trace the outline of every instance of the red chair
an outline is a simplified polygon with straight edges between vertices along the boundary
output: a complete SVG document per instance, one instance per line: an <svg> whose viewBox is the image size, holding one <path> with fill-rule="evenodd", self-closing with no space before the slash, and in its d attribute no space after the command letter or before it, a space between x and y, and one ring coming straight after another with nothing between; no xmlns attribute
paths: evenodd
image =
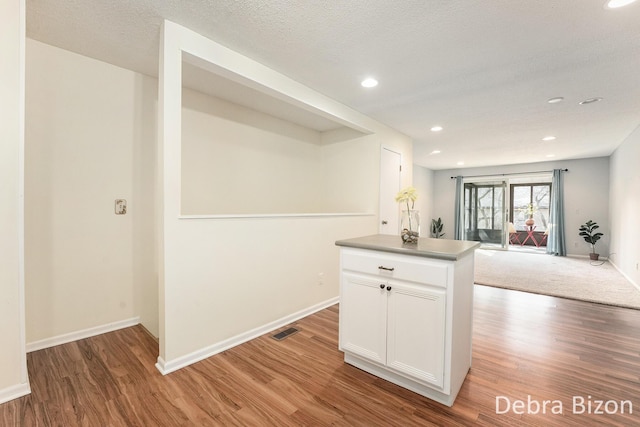
<svg viewBox="0 0 640 427"><path fill-rule="evenodd" d="M519 234L517 232L513 223L509 222L508 226L509 236L509 243L514 245L517 244L522 245Z"/></svg>
<svg viewBox="0 0 640 427"><path fill-rule="evenodd" d="M546 246L547 242L547 240L549 233L549 229L547 229L544 233L542 238L540 242L538 243L538 247L541 246Z"/></svg>

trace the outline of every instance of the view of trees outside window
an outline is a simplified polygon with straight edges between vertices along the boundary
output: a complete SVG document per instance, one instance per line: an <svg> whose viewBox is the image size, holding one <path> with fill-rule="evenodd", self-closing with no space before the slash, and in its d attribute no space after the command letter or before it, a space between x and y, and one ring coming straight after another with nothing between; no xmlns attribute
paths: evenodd
<svg viewBox="0 0 640 427"><path fill-rule="evenodd" d="M477 194L478 209L477 226L478 229L502 229L503 220L502 215L502 191L493 187L479 187Z"/></svg>
<svg viewBox="0 0 640 427"><path fill-rule="evenodd" d="M535 222L535 230L544 232L548 229L551 184L547 183L539 183L534 184L511 184L511 213L512 221L516 228L521 230L526 228L525 221L532 216Z"/></svg>
<svg viewBox="0 0 640 427"><path fill-rule="evenodd" d="M486 244L496 244L501 245L504 240L504 216L505 208L504 203L506 199L506 183L464 183L464 192L465 216L464 220L465 228L464 232L466 240L480 241Z"/></svg>
<svg viewBox="0 0 640 427"><path fill-rule="evenodd" d="M484 186L473 184L465 184L465 205L466 213L465 218L466 228L470 230L485 229L502 229L502 192L499 187L497 189L493 186Z"/></svg>

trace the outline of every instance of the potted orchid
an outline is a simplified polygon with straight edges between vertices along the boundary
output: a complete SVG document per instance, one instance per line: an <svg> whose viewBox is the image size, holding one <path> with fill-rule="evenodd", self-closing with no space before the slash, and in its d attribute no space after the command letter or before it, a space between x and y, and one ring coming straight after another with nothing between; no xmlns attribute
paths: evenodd
<svg viewBox="0 0 640 427"><path fill-rule="evenodd" d="M395 198L396 202L400 203L402 208L406 205L406 210L402 209L401 226L401 234L403 242L408 243L416 243L419 236L419 215L418 211L413 209L418 196L415 188L410 186L399 191Z"/></svg>
<svg viewBox="0 0 640 427"><path fill-rule="evenodd" d="M532 227L535 223L535 221L533 217L536 209L532 202L527 205L526 212L528 218L525 222L526 226L528 227Z"/></svg>

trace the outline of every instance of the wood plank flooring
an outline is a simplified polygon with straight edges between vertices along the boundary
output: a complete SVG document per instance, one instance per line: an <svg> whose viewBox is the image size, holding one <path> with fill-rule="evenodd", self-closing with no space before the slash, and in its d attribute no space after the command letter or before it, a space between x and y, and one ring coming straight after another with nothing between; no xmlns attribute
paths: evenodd
<svg viewBox="0 0 640 427"><path fill-rule="evenodd" d="M337 346L338 306L334 306L292 324L301 331L280 342L266 335L164 377L154 368L158 350L157 343L139 326L31 353L27 356L32 394L0 406L0 426L394 426L537 426L640 425L640 311L480 286L476 286L475 296L473 365L453 407L446 407L345 364ZM607 410L615 414L594 414L598 400L609 401ZM583 406L573 407L574 396L586 399ZM621 415L623 401L630 401L632 406ZM553 413L559 402L562 406L562 414ZM542 414L544 400L551 401ZM516 400L524 401L521 413ZM536 414L534 401L541 405Z"/></svg>

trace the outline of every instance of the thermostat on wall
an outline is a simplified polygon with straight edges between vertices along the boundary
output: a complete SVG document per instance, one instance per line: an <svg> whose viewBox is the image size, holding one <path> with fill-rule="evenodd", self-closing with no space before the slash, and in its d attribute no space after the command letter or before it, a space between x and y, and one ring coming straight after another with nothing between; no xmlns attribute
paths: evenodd
<svg viewBox="0 0 640 427"><path fill-rule="evenodd" d="M118 215L122 215L126 214L127 210L127 201L124 199L116 199L115 202L115 214Z"/></svg>

